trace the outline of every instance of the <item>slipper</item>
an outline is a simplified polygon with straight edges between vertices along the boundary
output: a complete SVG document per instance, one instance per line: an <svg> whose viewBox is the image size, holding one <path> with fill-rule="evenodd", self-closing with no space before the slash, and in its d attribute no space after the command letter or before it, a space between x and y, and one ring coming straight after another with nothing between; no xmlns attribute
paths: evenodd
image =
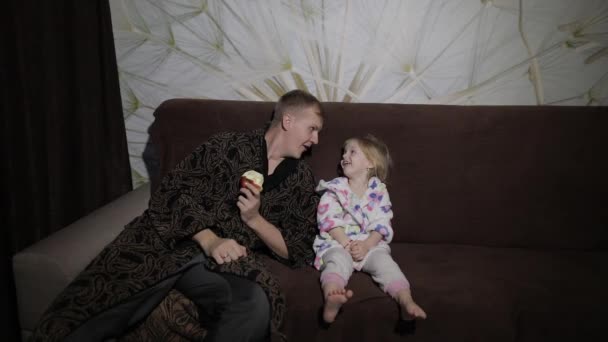
<svg viewBox="0 0 608 342"><path fill-rule="evenodd" d="M328 330L331 324L325 321L323 317L324 306L323 308L323 306L319 308L318 313L318 319L319 327L324 330Z"/></svg>
<svg viewBox="0 0 608 342"><path fill-rule="evenodd" d="M416 320L405 320L399 319L395 327L395 332L401 336L406 335L411 335L415 333L416 327Z"/></svg>

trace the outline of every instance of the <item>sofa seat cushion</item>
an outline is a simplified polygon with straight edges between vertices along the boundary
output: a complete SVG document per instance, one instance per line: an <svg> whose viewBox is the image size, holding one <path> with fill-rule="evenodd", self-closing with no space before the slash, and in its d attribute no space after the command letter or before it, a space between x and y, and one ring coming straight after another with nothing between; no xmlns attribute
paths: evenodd
<svg viewBox="0 0 608 342"><path fill-rule="evenodd" d="M498 282L485 280L481 277L466 270L466 265L438 269L420 263L416 269L405 274L411 282L415 300L428 312L429 320L418 322L415 335L409 338L424 341L445 341L454 336L464 336L468 340L512 341L514 332L514 320L511 306L512 296L504 285ZM402 341L403 337L394 332L399 316L398 306L394 300L380 290L368 275L363 273L355 273L347 286L354 291L354 296L344 307L337 319L328 329L322 329L319 324L318 313L323 304L322 295L319 283L319 272L311 267L298 270L289 270L274 261L270 261L286 293L288 310L285 330L290 337L297 336L298 341L314 340L319 341L337 340L368 341L372 340L385 341ZM428 253L430 259L435 254L431 247L429 250L407 251L412 257L425 259L424 253ZM397 252L397 263L404 265L399 258L404 254ZM396 244L398 251L407 245ZM432 273L436 276L431 284L425 281L433 278ZM488 300L479 301L475 299L488 297Z"/></svg>
<svg viewBox="0 0 608 342"><path fill-rule="evenodd" d="M447 245L403 244L393 248L393 255L411 281L415 297L428 311L430 319L420 325L419 334L424 335L426 330L454 330L460 325L480 332L477 339L474 332L467 332L472 340L504 340L533 341L542 336L561 341L579 339L584 336L595 336L606 328L600 317L607 317L603 303L608 302L608 267L608 251L543 250ZM487 320L503 315L511 331L501 331L501 326ZM488 314L476 323L468 316L468 312ZM433 307L442 308L454 307L453 317L449 317L449 313L437 312ZM602 320L608 325L608 317Z"/></svg>
<svg viewBox="0 0 608 342"><path fill-rule="evenodd" d="M605 309L600 304L608 301L605 289L608 288L608 252L547 251L511 248L496 248L459 245L417 244L393 243L392 253L411 283L415 300L427 311L429 319L417 323L416 333L408 339L424 341L445 341L455 336L470 341L497 341L532 340L536 336L546 336L547 330L559 325L564 317L575 318L575 308L580 308L585 315L599 316ZM348 285L354 292L354 296L344 307L337 320L327 329L320 328L318 314L323 302L319 281L319 272L310 267L292 271L274 261L269 261L271 268L278 276L287 297L288 317L285 328L289 336L297 336L297 340L369 340L396 341L404 338L392 333L398 317L398 308L394 301L381 291L366 274L355 273ZM583 336L595 333L601 326L583 323L584 318L576 318L583 330L577 332ZM556 330L555 339L564 341L565 331Z"/></svg>
<svg viewBox="0 0 608 342"><path fill-rule="evenodd" d="M512 294L520 309L538 308L541 304L547 305L556 296L563 296L559 302L576 305L592 306L596 303L604 303L608 296L608 266L608 252L598 251L539 250L512 248L500 248L454 245L399 244L393 247L392 254L413 283L414 289L422 287L436 295L451 290L444 285L473 288L486 284L500 284L506 293ZM482 284L473 284L476 280ZM473 294L477 297L481 294Z"/></svg>

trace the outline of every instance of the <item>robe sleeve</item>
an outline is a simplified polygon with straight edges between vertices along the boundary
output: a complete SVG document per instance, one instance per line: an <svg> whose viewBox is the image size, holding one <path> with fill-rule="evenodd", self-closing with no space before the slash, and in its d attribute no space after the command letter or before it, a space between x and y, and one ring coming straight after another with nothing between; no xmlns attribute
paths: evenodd
<svg viewBox="0 0 608 342"><path fill-rule="evenodd" d="M373 217L371 218L366 230L369 232L375 231L379 233L383 236L383 240L389 243L391 242L394 234L392 229L391 220L393 216L392 205L387 191L385 190L377 197L379 198L378 203L375 207L373 213Z"/></svg>
<svg viewBox="0 0 608 342"><path fill-rule="evenodd" d="M343 227L346 225L344 220L345 212L335 192L331 191L325 191L321 198L317 211L317 217L319 234L324 235L333 229L339 227Z"/></svg>
<svg viewBox="0 0 608 342"><path fill-rule="evenodd" d="M232 137L231 133L220 133L212 136L209 140L198 147L163 178L160 187L153 195L150 201L148 212L152 225L161 239L171 248L175 248L176 244L185 239L189 239L196 233L204 229L210 229L216 225L215 208L216 204L210 200L214 187L214 183L226 178L226 157L225 148L230 142Z"/></svg>
<svg viewBox="0 0 608 342"><path fill-rule="evenodd" d="M289 256L287 260L272 252L273 256L278 260L293 268L300 267L311 264L314 258L314 253L312 246L316 233L316 211L319 201L319 197L315 190L315 183L312 171L307 163L301 162L298 165L294 180L290 180L288 188L290 199L288 206L288 214L280 224L278 228L281 232L286 244Z"/></svg>

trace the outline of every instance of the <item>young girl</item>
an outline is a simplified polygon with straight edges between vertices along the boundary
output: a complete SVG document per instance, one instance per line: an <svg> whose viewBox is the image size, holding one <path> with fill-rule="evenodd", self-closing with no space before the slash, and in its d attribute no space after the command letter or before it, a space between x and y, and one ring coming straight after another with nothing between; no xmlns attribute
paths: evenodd
<svg viewBox="0 0 608 342"><path fill-rule="evenodd" d="M350 290L344 288L354 270L367 272L383 289L399 303L401 310L401 319L408 320L427 317L425 311L414 302L410 290L409 282L390 255L390 248L388 244L392 240L393 232L391 225L392 212L390 199L385 184L390 164L390 156L387 146L372 135L348 139L344 144L344 152L340 164L344 175L327 182L321 180L316 191L324 191L318 207L317 216L320 233L315 239L314 248L316 255L314 266L321 271L321 283L325 301L322 318L328 323L333 322L341 307L354 293Z"/></svg>

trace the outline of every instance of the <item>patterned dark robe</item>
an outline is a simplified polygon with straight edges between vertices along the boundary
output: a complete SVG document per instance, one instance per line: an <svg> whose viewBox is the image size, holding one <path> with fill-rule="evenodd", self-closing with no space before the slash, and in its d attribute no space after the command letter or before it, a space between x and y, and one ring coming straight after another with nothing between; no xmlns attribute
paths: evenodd
<svg viewBox="0 0 608 342"><path fill-rule="evenodd" d="M265 253L293 268L309 264L314 256L311 247L316 231L316 211L318 196L314 191L315 182L310 168L303 160L285 159L265 181L261 199L260 214L280 230L288 246L289 260L284 259L273 253L241 219L237 204L240 177L245 171L253 169L267 176L267 155L263 129L246 133L219 133L201 145L164 178L159 188L153 195L146 211L127 225L124 229L55 300L43 316L34 333L33 339L39 341L60 341L89 319L108 309L125 302L132 296L175 274L201 250L190 238L207 227L220 237L231 238L248 248L248 256L230 264L218 265L209 257L207 266L214 271L236 274L258 282L266 292L271 306L271 331L278 334L285 311L285 300L276 279L268 272L260 255Z"/></svg>

